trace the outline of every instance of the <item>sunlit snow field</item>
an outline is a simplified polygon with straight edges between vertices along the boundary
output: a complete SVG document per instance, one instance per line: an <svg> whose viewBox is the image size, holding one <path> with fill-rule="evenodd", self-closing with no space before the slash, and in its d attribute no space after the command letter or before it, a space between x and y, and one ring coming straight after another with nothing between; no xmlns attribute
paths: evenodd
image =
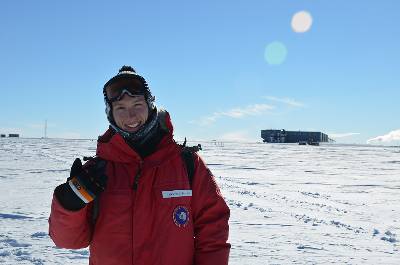
<svg viewBox="0 0 400 265"><path fill-rule="evenodd" d="M203 149L200 153L214 174L231 209L230 230L231 253L230 264L237 265L282 264L400 264L400 148L329 144L318 146L301 146L293 144L231 143L202 142ZM74 158L95 154L96 141L90 140L34 139L22 139L1 138L0 146L0 264L88 264L88 250L69 250L56 248L47 234L50 206L53 188L68 178L69 169Z"/></svg>

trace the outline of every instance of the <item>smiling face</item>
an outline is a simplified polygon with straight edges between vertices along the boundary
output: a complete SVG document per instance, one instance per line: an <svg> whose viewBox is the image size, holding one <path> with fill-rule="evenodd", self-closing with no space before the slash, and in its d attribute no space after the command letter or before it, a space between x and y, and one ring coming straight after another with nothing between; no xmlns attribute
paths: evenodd
<svg viewBox="0 0 400 265"><path fill-rule="evenodd" d="M140 128L147 120L149 113L148 107L144 96L140 95L132 97L126 94L119 100L112 103L112 107L113 115L116 125L123 130L128 132L133 133L139 130Z"/></svg>

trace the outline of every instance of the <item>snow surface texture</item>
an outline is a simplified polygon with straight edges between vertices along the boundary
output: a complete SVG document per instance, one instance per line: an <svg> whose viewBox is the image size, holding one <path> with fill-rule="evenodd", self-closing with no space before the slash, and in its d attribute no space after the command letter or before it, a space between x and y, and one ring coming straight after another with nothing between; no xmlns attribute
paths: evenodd
<svg viewBox="0 0 400 265"><path fill-rule="evenodd" d="M400 264L400 147L386 147L338 145L302 146L292 144L232 143L202 142L203 149L200 153L214 174L231 209L230 230L231 253L230 264L237 265L281 264ZM54 187L65 181L74 158L95 154L96 141L90 140L33 139L0 139L0 252L0 264L82 264L88 265L88 249L70 250L56 248L47 234L51 198Z"/></svg>

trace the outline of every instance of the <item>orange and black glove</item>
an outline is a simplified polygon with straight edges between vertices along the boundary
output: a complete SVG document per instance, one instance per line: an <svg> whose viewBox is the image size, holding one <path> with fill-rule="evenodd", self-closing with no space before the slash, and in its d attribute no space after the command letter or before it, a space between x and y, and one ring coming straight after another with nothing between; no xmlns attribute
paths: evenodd
<svg viewBox="0 0 400 265"><path fill-rule="evenodd" d="M105 190L107 182L107 177L105 174L106 161L96 158L91 159L90 161L83 166L81 161L78 157L74 162L71 168L70 175L66 183L59 185L55 190L55 196L65 209L72 210L78 210L83 208L88 203L94 200L99 194Z"/></svg>

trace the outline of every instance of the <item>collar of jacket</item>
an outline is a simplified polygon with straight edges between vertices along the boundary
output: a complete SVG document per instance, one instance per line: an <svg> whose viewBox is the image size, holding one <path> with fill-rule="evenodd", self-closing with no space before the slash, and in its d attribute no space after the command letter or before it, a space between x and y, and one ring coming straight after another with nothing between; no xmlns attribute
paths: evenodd
<svg viewBox="0 0 400 265"><path fill-rule="evenodd" d="M117 133L113 133L111 129L108 129L103 135L99 137L97 144L97 150L96 152L97 156L109 161L124 163L143 163L149 166L156 166L171 159L174 153L179 154L179 146L174 143L173 136L173 126L168 112L165 111L164 123L162 125L168 129L168 133L164 136L158 145L156 151L143 159L129 146L121 135Z"/></svg>

